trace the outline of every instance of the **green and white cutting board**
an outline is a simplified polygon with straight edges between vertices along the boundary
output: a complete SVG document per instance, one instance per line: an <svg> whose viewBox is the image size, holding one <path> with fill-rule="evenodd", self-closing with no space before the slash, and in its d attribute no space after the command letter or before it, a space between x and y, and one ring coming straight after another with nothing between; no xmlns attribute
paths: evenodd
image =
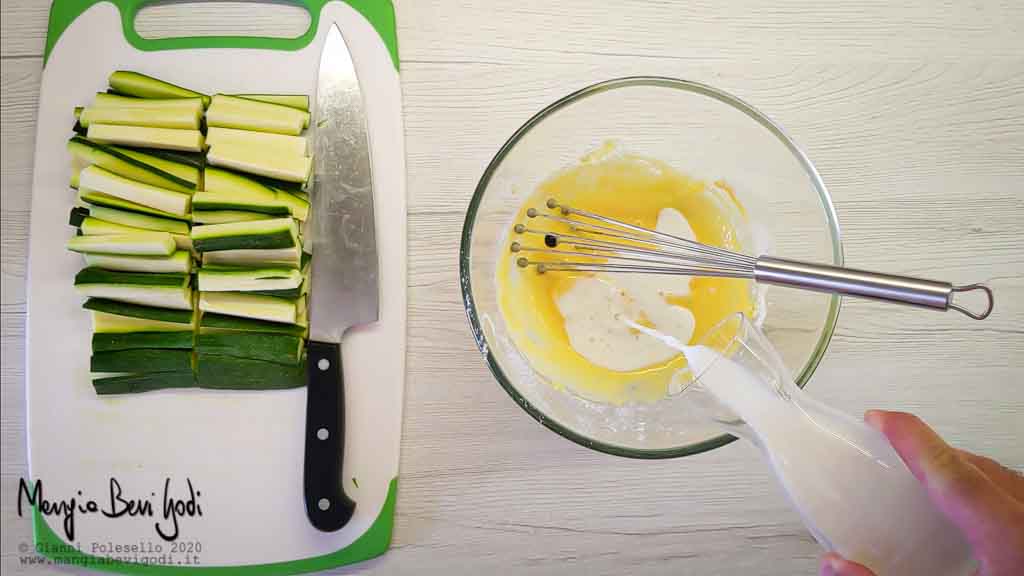
<svg viewBox="0 0 1024 576"><path fill-rule="evenodd" d="M30 243L27 382L30 479L42 481L46 500L77 499L73 543L80 551L58 551L56 544L69 541L63 516L35 513L35 539L42 552L96 568L127 572L206 572L275 574L319 570L383 554L390 542L397 485L404 379L406 304L406 213L403 131L393 6L387 0L301 1L312 17L309 30L299 38L203 37L146 40L134 32L134 17L146 0L56 0L52 6L38 115ZM381 322L350 333L343 345L346 395L345 490L358 504L348 526L335 533L320 533L307 521L302 494L305 389L259 392L179 390L110 398L96 397L89 382L90 320L72 283L83 260L62 247L74 231L66 222L76 194L68 187L70 154L66 151L75 106L89 103L114 69L135 70L207 93L314 93L319 59L326 32L336 22L349 48L364 92L371 143L381 283ZM179 518L176 543L163 540L155 528L173 533L173 522L164 519L163 495L168 478L172 497L186 497L190 480L203 515ZM126 505L110 506L112 477L122 489L121 498L151 501L154 515L109 517L86 511L90 499L103 511L123 510ZM155 562L157 544L171 566L142 566L142 562ZM97 563L112 556L116 563Z"/></svg>

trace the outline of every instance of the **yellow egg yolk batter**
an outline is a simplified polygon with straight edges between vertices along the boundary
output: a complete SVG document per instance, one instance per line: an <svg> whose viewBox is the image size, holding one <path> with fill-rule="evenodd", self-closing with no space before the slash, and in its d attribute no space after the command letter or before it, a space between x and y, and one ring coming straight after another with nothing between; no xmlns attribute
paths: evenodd
<svg viewBox="0 0 1024 576"><path fill-rule="evenodd" d="M579 314L581 306L568 301L592 293L595 280L600 280L611 289L609 298L622 300L623 310L636 310L627 321L658 329L662 318L650 317L650 290L647 309L631 308L630 281L619 280L606 273L551 271L541 274L533 267L521 268L516 265L516 254L509 253L507 258L500 258L496 273L499 303L510 337L535 371L556 387L564 387L585 398L607 403L652 402L664 398L675 385L687 363L681 354L668 354L645 366L630 365L641 353L617 363L614 358L597 358L583 354L572 344L603 337L601 333L581 334L577 315L569 318L574 324L567 326L567 313ZM681 213L697 241L742 252L740 229L746 226L746 213L725 182L708 183L692 179L660 161L626 154L614 154L607 146L542 183L521 208L513 223L564 232L543 218L527 219L528 208L543 210L548 199L651 229L658 227L668 208ZM753 318L755 300L750 280L699 277L662 276L653 290L664 302L656 302L664 314L668 306L686 308L679 317L693 325L690 345L726 316L742 311ZM645 346L663 346L643 339L651 337L625 326L617 336L619 345L608 346L608 350L645 351ZM543 247L542 235L509 233L509 241L529 246ZM609 314L603 302L592 306L594 315ZM631 335L637 341L624 340L623 334Z"/></svg>

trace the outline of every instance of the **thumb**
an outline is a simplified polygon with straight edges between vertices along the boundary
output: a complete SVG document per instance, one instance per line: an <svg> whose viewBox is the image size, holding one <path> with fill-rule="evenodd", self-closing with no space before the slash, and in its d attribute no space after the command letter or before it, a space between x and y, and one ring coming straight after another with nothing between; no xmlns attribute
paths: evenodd
<svg viewBox="0 0 1024 576"><path fill-rule="evenodd" d="M822 557L820 575L823 576L876 576L872 571L860 564L845 559L834 553L829 553Z"/></svg>
<svg viewBox="0 0 1024 576"><path fill-rule="evenodd" d="M894 449L926 490L931 500L942 513L962 531L976 552L982 552L988 543L998 542L1001 529L1013 521L1005 497L978 468L962 457L961 453L947 444L941 437L916 416L906 413L871 410L866 413L865 421L887 437Z"/></svg>

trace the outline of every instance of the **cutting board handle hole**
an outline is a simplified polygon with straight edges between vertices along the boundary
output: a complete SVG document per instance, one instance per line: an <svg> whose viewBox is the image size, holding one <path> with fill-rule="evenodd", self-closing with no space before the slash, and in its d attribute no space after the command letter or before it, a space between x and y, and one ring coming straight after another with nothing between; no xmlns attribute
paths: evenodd
<svg viewBox="0 0 1024 576"><path fill-rule="evenodd" d="M309 31L312 21L311 15L304 6L286 1L274 0L196 1L168 0L144 4L135 15L132 25L139 36L148 40L184 37L211 36L252 37L294 39L301 37Z"/></svg>

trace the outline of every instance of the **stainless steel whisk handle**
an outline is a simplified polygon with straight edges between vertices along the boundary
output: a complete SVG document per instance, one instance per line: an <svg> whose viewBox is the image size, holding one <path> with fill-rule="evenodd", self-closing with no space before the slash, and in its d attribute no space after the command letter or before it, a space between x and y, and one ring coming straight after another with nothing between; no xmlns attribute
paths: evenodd
<svg viewBox="0 0 1024 576"><path fill-rule="evenodd" d="M986 318L992 311L994 303L992 291L986 286L979 284L955 286L950 283L798 261L762 256L757 259L754 269L754 278L756 282L879 300L941 310L953 309L971 318L979 320ZM981 312L972 311L954 302L955 294L974 290L981 290L987 298L987 307Z"/></svg>

